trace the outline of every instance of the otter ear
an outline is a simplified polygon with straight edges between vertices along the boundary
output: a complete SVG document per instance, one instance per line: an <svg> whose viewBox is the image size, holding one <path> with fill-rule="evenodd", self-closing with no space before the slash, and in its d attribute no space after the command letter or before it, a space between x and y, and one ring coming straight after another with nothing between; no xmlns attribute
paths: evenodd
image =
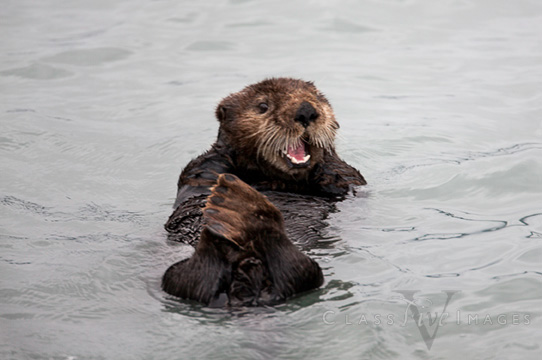
<svg viewBox="0 0 542 360"><path fill-rule="evenodd" d="M217 118L221 123L225 120L227 113L227 109L225 105L221 103L221 104L218 105L216 109L215 114Z"/></svg>
<svg viewBox="0 0 542 360"><path fill-rule="evenodd" d="M223 123L232 119L234 113L233 109L233 105L230 101L226 101L229 99L224 99L217 107L215 113L215 114L217 118L220 123Z"/></svg>
<svg viewBox="0 0 542 360"><path fill-rule="evenodd" d="M218 119L220 123L223 123L230 120L234 118L234 112L236 105L237 107L236 102L234 98L233 100L231 95L222 100L217 107L215 113L216 118Z"/></svg>

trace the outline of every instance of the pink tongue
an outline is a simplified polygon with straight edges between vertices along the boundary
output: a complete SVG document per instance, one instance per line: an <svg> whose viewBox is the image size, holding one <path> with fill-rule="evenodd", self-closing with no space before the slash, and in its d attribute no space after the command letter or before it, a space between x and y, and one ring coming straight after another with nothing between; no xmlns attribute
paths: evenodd
<svg viewBox="0 0 542 360"><path fill-rule="evenodd" d="M288 154L292 157L299 161L303 161L303 160L306 155L305 149L305 145L301 140L297 145L291 146L288 149Z"/></svg>

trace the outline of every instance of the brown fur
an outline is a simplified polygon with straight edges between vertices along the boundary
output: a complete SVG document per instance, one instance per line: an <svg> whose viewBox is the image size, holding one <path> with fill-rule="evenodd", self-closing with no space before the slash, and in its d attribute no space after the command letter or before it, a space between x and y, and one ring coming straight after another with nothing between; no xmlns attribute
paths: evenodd
<svg viewBox="0 0 542 360"><path fill-rule="evenodd" d="M286 78L264 80L227 97L217 106L216 115L220 123L218 138L209 151L190 162L180 175L175 210L165 227L176 239L197 245L193 256L170 267L163 278L163 288L167 293L219 306L226 295L225 303L231 305L253 305L275 303L296 293L320 286L323 280L321 270L316 263L298 250L290 240L314 238L335 201L341 199L356 186L366 184L365 180L357 170L340 159L335 152L334 141L338 125L329 102L311 82ZM287 148L304 142L306 154L310 155L310 161L295 164L286 156Z"/></svg>
<svg viewBox="0 0 542 360"><path fill-rule="evenodd" d="M263 172L266 177L273 179L281 179L286 181L307 179L311 171L317 163L322 163L324 156L324 150L334 151L334 141L336 132L339 127L331 107L324 95L320 93L312 83L293 79L282 78L268 80L247 87L241 91L225 98L217 107L216 114L220 122L220 135L225 143L232 145L238 151L237 163L240 168L255 169ZM298 168L289 168L280 152L286 150L289 144L293 144L302 139L308 144L308 151L311 156L311 163L308 167ZM296 112L303 102L310 103L319 115L312 124L306 128L294 120ZM263 103L267 104L269 108L264 114L260 112L259 105Z"/></svg>

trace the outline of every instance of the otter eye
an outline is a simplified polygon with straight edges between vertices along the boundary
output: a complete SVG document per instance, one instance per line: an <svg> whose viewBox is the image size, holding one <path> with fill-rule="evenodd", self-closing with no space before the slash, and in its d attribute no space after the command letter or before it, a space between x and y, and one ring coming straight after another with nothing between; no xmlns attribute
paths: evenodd
<svg viewBox="0 0 542 360"><path fill-rule="evenodd" d="M258 106L258 108L261 114L266 113L269 108L268 104L264 103L260 103Z"/></svg>

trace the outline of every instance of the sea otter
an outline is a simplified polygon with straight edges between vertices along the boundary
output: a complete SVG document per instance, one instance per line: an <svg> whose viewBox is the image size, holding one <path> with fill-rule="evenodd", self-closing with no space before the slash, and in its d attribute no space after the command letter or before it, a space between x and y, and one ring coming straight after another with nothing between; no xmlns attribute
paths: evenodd
<svg viewBox="0 0 542 360"><path fill-rule="evenodd" d="M249 86L224 98L216 108L216 116L219 122L218 137L211 149L190 162L179 176L175 209L165 226L172 239L182 241L196 246L194 255L171 266L163 276L162 287L167 293L213 306L237 306L274 304L300 292L319 287L323 282L323 275L318 264L300 251L293 243L306 244L319 238L319 232L325 225L324 220L336 201L343 199L354 187L367 184L360 172L341 160L336 153L334 143L336 133L339 127L329 102L313 83L289 78L271 78Z"/></svg>

